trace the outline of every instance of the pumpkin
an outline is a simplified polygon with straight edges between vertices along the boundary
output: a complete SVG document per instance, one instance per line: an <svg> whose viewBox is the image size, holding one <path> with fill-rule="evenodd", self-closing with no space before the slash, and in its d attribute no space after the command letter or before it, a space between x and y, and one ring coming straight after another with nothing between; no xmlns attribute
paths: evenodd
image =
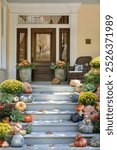
<svg viewBox="0 0 117 150"><path fill-rule="evenodd" d="M82 104L80 104L76 106L76 111L78 111L78 112L83 110L84 109L84 105Z"/></svg>
<svg viewBox="0 0 117 150"><path fill-rule="evenodd" d="M25 114L24 116L24 120L22 121L27 122L32 122L33 118L32 114Z"/></svg>
<svg viewBox="0 0 117 150"><path fill-rule="evenodd" d="M86 147L88 145L88 141L85 137L84 139L81 134L78 134L76 137L76 141L74 143L75 146L78 147Z"/></svg>
<svg viewBox="0 0 117 150"><path fill-rule="evenodd" d="M9 146L9 145L7 141L4 141L1 146L4 148L10 147Z"/></svg>
<svg viewBox="0 0 117 150"><path fill-rule="evenodd" d="M78 102L79 93L75 92L71 94L72 103L73 102Z"/></svg>
<svg viewBox="0 0 117 150"><path fill-rule="evenodd" d="M18 96L14 96L16 97L13 97L13 102L15 103L19 101L19 97Z"/></svg>
<svg viewBox="0 0 117 150"><path fill-rule="evenodd" d="M77 113L72 114L70 120L74 122L75 123L83 120L83 115L77 112Z"/></svg>
<svg viewBox="0 0 117 150"><path fill-rule="evenodd" d="M34 98L33 95L28 95L28 102L33 102Z"/></svg>
<svg viewBox="0 0 117 150"><path fill-rule="evenodd" d="M71 80L70 82L70 86L71 86L75 87L80 85L80 80Z"/></svg>
<svg viewBox="0 0 117 150"><path fill-rule="evenodd" d="M52 84L60 84L61 81L58 79L54 78L52 81Z"/></svg>
<svg viewBox="0 0 117 150"><path fill-rule="evenodd" d="M23 136L26 135L26 130L20 130L19 133L20 134Z"/></svg>
<svg viewBox="0 0 117 150"><path fill-rule="evenodd" d="M9 117L6 117L2 119L2 122L5 123L9 123L10 120Z"/></svg>
<svg viewBox="0 0 117 150"><path fill-rule="evenodd" d="M90 119L88 118L84 118L84 120L80 121L78 125L78 128L79 132L84 133L85 133L89 134L93 132L93 126Z"/></svg>
<svg viewBox="0 0 117 150"><path fill-rule="evenodd" d="M33 95L21 95L20 97L20 101L22 101L26 103L29 103L33 101L34 99Z"/></svg>
<svg viewBox="0 0 117 150"><path fill-rule="evenodd" d="M11 146L14 147L22 147L24 144L24 139L22 135L18 134L14 135L11 141Z"/></svg>
<svg viewBox="0 0 117 150"><path fill-rule="evenodd" d="M85 106L84 110L83 108L83 113L84 117L87 117L91 119L92 120L98 120L100 117L99 113L95 110L94 106L88 105L89 106Z"/></svg>
<svg viewBox="0 0 117 150"><path fill-rule="evenodd" d="M16 103L15 108L20 111L24 111L26 108L26 104L22 101L20 101Z"/></svg>
<svg viewBox="0 0 117 150"><path fill-rule="evenodd" d="M100 147L100 138L97 134L97 136L94 136L90 141L90 146L95 147Z"/></svg>
<svg viewBox="0 0 117 150"><path fill-rule="evenodd" d="M26 82L24 82L24 93L28 93L26 94L31 93L32 93L32 88L30 83Z"/></svg>

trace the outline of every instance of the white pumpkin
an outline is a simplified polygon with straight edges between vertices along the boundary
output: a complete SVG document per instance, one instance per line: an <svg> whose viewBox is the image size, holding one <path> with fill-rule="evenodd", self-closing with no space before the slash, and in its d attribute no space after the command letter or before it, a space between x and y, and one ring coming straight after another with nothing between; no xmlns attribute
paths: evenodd
<svg viewBox="0 0 117 150"><path fill-rule="evenodd" d="M14 96L16 97L13 97L13 102L15 103L19 101L19 97L18 96Z"/></svg>

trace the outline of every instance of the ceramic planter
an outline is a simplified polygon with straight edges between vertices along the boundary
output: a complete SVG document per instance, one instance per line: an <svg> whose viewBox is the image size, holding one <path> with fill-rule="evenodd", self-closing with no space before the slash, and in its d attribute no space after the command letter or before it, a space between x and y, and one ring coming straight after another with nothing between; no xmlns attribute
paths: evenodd
<svg viewBox="0 0 117 150"><path fill-rule="evenodd" d="M66 70L61 68L59 69L55 69L55 78L60 80L61 81L65 81L66 79Z"/></svg>
<svg viewBox="0 0 117 150"><path fill-rule="evenodd" d="M19 70L19 72L21 81L26 82L31 82L31 73L32 73L31 69L23 69Z"/></svg>

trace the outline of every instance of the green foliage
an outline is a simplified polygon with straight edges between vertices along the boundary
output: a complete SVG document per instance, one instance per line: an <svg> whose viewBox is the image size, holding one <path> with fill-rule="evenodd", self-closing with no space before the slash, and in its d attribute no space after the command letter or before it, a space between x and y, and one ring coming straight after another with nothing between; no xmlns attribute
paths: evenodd
<svg viewBox="0 0 117 150"><path fill-rule="evenodd" d="M10 118L12 121L17 122L22 122L24 118L23 114L18 110L14 109L11 113Z"/></svg>
<svg viewBox="0 0 117 150"><path fill-rule="evenodd" d="M12 104L6 104L2 103L0 104L2 107L0 110L0 120L1 120L5 117L10 117L10 116L12 112L13 109L14 111L14 105Z"/></svg>
<svg viewBox="0 0 117 150"><path fill-rule="evenodd" d="M94 126L93 131L93 133L100 133L100 120L95 120L97 121L92 121L92 125Z"/></svg>
<svg viewBox="0 0 117 150"><path fill-rule="evenodd" d="M26 128L24 129L26 129L26 133L29 134L32 132L32 125L31 124L27 124Z"/></svg>
<svg viewBox="0 0 117 150"><path fill-rule="evenodd" d="M98 84L100 83L100 75L93 74L87 73L84 75L84 78L83 83L87 83Z"/></svg>
<svg viewBox="0 0 117 150"><path fill-rule="evenodd" d="M0 102L7 103L12 102L13 96L12 94L6 93L2 93L0 96Z"/></svg>
<svg viewBox="0 0 117 150"><path fill-rule="evenodd" d="M84 92L91 91L89 92L94 92L96 89L95 85L92 83L84 83L82 86L82 91Z"/></svg>
<svg viewBox="0 0 117 150"><path fill-rule="evenodd" d="M18 70L25 69L35 69L36 67L34 63L31 63L27 60L23 60L22 62L16 65L16 69Z"/></svg>
<svg viewBox="0 0 117 150"><path fill-rule="evenodd" d="M98 98L97 95L91 92L81 92L79 97L78 100L79 104L82 104L86 106L87 105L93 105L91 106L95 105L96 102Z"/></svg>
<svg viewBox="0 0 117 150"><path fill-rule="evenodd" d="M23 92L24 84L23 83L19 81L14 79L15 80L7 80L3 81L0 85L0 89L2 93L15 94L17 94L15 95L19 94Z"/></svg>

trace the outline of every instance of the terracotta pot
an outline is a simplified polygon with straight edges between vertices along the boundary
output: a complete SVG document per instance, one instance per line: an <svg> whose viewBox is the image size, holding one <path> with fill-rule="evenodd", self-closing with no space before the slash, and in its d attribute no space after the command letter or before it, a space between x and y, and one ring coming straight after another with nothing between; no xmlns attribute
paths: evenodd
<svg viewBox="0 0 117 150"><path fill-rule="evenodd" d="M5 141L2 139L0 139L0 147L3 145L1 144Z"/></svg>

